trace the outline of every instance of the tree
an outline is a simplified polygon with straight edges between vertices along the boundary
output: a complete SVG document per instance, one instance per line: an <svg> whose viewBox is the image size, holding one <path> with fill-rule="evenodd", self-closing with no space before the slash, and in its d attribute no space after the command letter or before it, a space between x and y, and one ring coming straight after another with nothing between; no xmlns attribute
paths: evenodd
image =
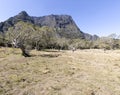
<svg viewBox="0 0 120 95"><path fill-rule="evenodd" d="M22 53L22 55L26 57L30 57L30 54L29 53L32 47L32 42L35 37L33 34L34 34L35 30L31 24L23 22L19 21L21 22L19 22L13 27L9 28L7 32L6 33L6 39L10 42L7 42L11 44L15 47L19 47L21 49Z"/></svg>
<svg viewBox="0 0 120 95"><path fill-rule="evenodd" d="M36 49L38 50L48 48L48 49L55 48L56 47L56 43L57 39L56 30L53 28L45 26L41 27L36 27L36 32L37 34L35 38Z"/></svg>
<svg viewBox="0 0 120 95"><path fill-rule="evenodd" d="M0 46L5 46L5 44L4 33L2 32L0 32Z"/></svg>

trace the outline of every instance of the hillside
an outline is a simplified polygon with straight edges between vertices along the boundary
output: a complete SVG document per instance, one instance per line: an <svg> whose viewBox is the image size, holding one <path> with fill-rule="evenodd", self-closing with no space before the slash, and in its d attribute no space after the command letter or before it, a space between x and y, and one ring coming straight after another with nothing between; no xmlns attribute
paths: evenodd
<svg viewBox="0 0 120 95"><path fill-rule="evenodd" d="M46 26L51 27L56 29L58 34L59 34L59 36L67 38L75 38L86 39L90 40L95 39L96 41L96 37L93 36L89 34L89 38L86 34L87 33L82 32L78 27L74 21L71 16L67 15L52 15L44 16L40 17L30 16L24 11L21 12L17 15L13 17L12 17L5 21L0 23L0 31L3 32L7 31L9 27L12 27L13 26L20 21L28 22L41 27L44 26ZM97 37L98 39L98 36Z"/></svg>
<svg viewBox="0 0 120 95"><path fill-rule="evenodd" d="M31 53L33 57L27 58L21 56L21 53L19 49L5 48L0 48L0 95L119 95L120 93L120 89L119 91L120 85L120 73L119 75L120 67L120 50L110 50L105 52L102 50L78 50L73 53L72 51L59 51L55 50L37 51L33 50Z"/></svg>

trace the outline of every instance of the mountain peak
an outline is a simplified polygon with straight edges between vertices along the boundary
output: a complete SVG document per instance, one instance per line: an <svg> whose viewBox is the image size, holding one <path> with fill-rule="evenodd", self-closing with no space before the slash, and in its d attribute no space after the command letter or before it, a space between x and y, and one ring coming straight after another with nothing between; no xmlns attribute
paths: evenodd
<svg viewBox="0 0 120 95"><path fill-rule="evenodd" d="M23 17L29 16L26 11L22 11L17 15L20 16L25 16Z"/></svg>

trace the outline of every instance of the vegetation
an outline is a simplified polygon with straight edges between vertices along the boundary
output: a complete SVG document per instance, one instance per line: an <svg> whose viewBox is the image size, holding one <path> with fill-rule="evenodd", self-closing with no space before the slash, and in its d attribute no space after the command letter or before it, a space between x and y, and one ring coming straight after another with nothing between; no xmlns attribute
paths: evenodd
<svg viewBox="0 0 120 95"><path fill-rule="evenodd" d="M14 27L10 27L7 32L2 33L1 31L0 38L0 46L11 46L15 48L20 48L22 52L22 55L26 57L30 57L30 51L33 49L39 50L44 49L59 49L59 50L76 48L77 49L119 49L120 47L120 40L108 37L100 38L96 40L89 40L77 38L78 39L72 38L66 38L62 37L56 33L59 31L55 28L50 27L46 26L41 27L39 26L34 25L28 22L19 21L19 22L14 25Z"/></svg>
<svg viewBox="0 0 120 95"><path fill-rule="evenodd" d="M7 46L11 47L20 48L23 56L28 57L30 56L30 51L33 49L39 50L46 49L59 49L65 50L74 48L77 49L119 49L120 47L120 40L113 34L108 37L100 38L96 35L92 35L82 32L77 26L73 20L71 16L67 15L52 15L40 17L32 17L28 15L25 11L22 11L22 12L15 16L10 18L4 22L0 23L0 46Z"/></svg>
<svg viewBox="0 0 120 95"><path fill-rule="evenodd" d="M61 50L63 51L53 50L39 51L33 50L31 51L32 57L24 58L26 57L21 56L21 52L20 49L15 48L13 54L13 49L11 48L6 48L6 53L2 52L5 48L0 48L0 95L118 95L120 94L120 90L118 89L120 86L120 76L119 72L120 66L120 50L111 50L104 52L103 50L99 49L94 49L78 50L73 53L72 51L68 50Z"/></svg>
<svg viewBox="0 0 120 95"><path fill-rule="evenodd" d="M4 46L5 42L4 44L5 41L4 40L4 35L1 31L0 34L0 46Z"/></svg>
<svg viewBox="0 0 120 95"><path fill-rule="evenodd" d="M119 66L120 60L120 50L116 50L120 48L120 40L113 36L116 35L111 35L107 37L98 38L96 35L92 36L88 34L84 34L79 30L70 16L56 16L54 15L42 17L43 21L39 18L32 18L25 12L23 12L18 15L10 19L5 22L1 23L0 27L2 30L0 33L0 91L0 95L120 95L120 90L118 89L120 86L120 77L119 72L120 64ZM57 20L51 23L51 18L56 18ZM106 53L105 50L109 50ZM23 58L27 56L29 58ZM40 23L37 21L41 20ZM78 32L80 33L78 36ZM80 49L76 51L76 49ZM74 50L72 51L69 50Z"/></svg>
<svg viewBox="0 0 120 95"><path fill-rule="evenodd" d="M56 30L53 28L45 26L41 27L37 26L35 26L32 24L25 22L20 21L20 22L16 23L14 27L11 27L4 33L4 38L3 36L2 34L1 37L1 47L3 42L6 46L11 46L15 48L20 48L22 52L22 55L26 57L29 57L30 55L29 53L31 49L35 49L39 50L44 49L68 49L68 40L65 38L61 38L56 34ZM3 37L4 39L3 41Z"/></svg>
<svg viewBox="0 0 120 95"><path fill-rule="evenodd" d="M31 56L29 54L29 50L31 47L33 39L34 41L35 36L31 34L34 34L35 30L33 29L32 25L31 25L28 23L18 22L20 23L18 23L13 27L9 28L7 32L5 34L6 40L8 45L9 44L10 44L14 46L15 47L19 47L21 49L22 53L23 56L27 57Z"/></svg>

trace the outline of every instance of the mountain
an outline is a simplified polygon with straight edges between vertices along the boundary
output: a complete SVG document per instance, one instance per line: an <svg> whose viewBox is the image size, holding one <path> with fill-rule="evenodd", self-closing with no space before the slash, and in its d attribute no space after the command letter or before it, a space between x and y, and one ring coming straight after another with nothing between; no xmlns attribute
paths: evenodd
<svg viewBox="0 0 120 95"><path fill-rule="evenodd" d="M0 31L3 32L7 31L9 27L10 27L14 26L17 22L21 21L28 22L41 27L44 26L46 26L51 27L56 29L58 34L62 37L69 38L77 38L86 39L90 40L92 36L91 34L90 36L90 33L88 38L88 34L84 33L79 29L74 21L71 16L67 15L52 15L44 16L40 17L30 16L24 11L21 12L17 15L13 17L12 17L5 21L0 23Z"/></svg>
<svg viewBox="0 0 120 95"><path fill-rule="evenodd" d="M120 39L120 35L118 35L114 33L111 34L106 37L110 38L115 39Z"/></svg>
<svg viewBox="0 0 120 95"><path fill-rule="evenodd" d="M86 40L90 40L94 41L98 39L100 37L96 35L91 35L87 33L84 33L84 36Z"/></svg>

